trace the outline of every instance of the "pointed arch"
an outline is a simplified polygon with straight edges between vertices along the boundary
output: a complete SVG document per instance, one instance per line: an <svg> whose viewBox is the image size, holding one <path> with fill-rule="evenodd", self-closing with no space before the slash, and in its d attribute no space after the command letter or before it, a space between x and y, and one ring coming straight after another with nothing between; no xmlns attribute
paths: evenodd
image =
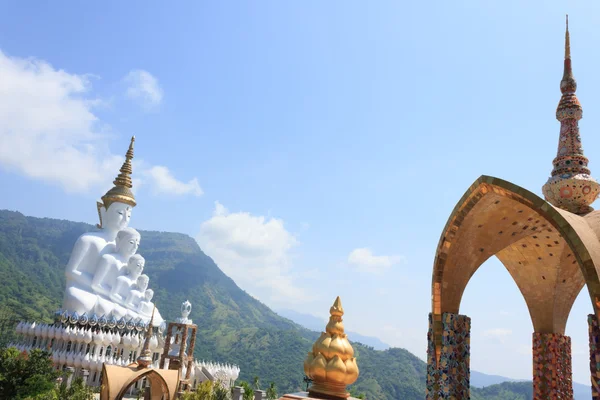
<svg viewBox="0 0 600 400"><path fill-rule="evenodd" d="M126 367L114 366L104 364L102 370L102 382L101 399L104 400L121 400L131 386L142 379L146 378L150 384L151 400L158 400L163 399L170 400L175 398L176 393L179 382L179 370L171 370L144 368L138 369L137 364L132 364Z"/></svg>
<svg viewBox="0 0 600 400"><path fill-rule="evenodd" d="M501 179L488 176L480 176L466 192L453 210L442 233L435 256L432 281L432 310L436 343L441 343L441 317L444 312L458 314L463 293L471 277L488 258L496 255L508 270L524 297L531 316L535 332L542 333L563 333L571 307L582 287L587 285L594 310L596 299L600 293L600 284L598 270L600 263L600 244L596 233L599 216L597 211L583 217L555 208L538 196L523 188Z"/></svg>

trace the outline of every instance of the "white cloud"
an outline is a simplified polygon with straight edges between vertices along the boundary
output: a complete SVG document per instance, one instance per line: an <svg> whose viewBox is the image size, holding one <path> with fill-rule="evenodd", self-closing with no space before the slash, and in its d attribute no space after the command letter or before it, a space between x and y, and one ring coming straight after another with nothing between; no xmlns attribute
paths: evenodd
<svg viewBox="0 0 600 400"><path fill-rule="evenodd" d="M395 255L387 256L383 255L379 256L374 255L370 249L366 248L356 248L349 255L347 261L349 264L362 271L378 273L388 269L392 266L402 262L403 257Z"/></svg>
<svg viewBox="0 0 600 400"><path fill-rule="evenodd" d="M512 330L508 329L499 328L495 328L493 329L489 329L483 332L484 337L492 338L496 339L502 343L504 343L506 338L511 335L512 335Z"/></svg>
<svg viewBox="0 0 600 400"><path fill-rule="evenodd" d="M178 180L171 174L167 167L161 166L154 166L145 171L144 174L146 176L151 180L155 193L159 193L179 196L191 194L198 197L202 196L203 192L196 177L186 183Z"/></svg>
<svg viewBox="0 0 600 400"><path fill-rule="evenodd" d="M124 79L125 82L128 86L126 90L126 93L129 98L139 101L145 108L151 108L157 106L161 103L163 96L163 91L158 82L158 81L152 74L144 70L138 69L136 70L131 70Z"/></svg>
<svg viewBox="0 0 600 400"><path fill-rule="evenodd" d="M9 57L0 50L0 167L39 180L58 185L69 192L87 192L91 189L97 190L98 195L109 188L124 159L125 146L116 155L110 151L108 145L110 128L99 120L94 111L95 107L103 105L103 101L93 97L89 79L92 75L78 75L59 70L42 60ZM201 191L196 178L186 183L177 181L165 167L155 167L138 160L134 164L134 174L135 190L144 181L143 177L157 188L167 188L171 193L200 195Z"/></svg>
<svg viewBox="0 0 600 400"><path fill-rule="evenodd" d="M202 249L217 262L220 268L242 288L258 296L262 301L296 303L307 299L308 295L294 284L294 276L292 272L292 249L299 244L297 239L285 229L282 219L253 215L247 212L241 212L231 213L220 203L216 201L213 216L201 224L197 240Z"/></svg>

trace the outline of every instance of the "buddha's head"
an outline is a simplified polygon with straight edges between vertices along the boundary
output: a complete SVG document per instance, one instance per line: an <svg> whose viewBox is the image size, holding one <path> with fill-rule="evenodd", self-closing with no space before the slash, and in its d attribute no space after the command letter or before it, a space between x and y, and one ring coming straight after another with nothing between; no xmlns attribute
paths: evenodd
<svg viewBox="0 0 600 400"><path fill-rule="evenodd" d="M152 300L154 293L155 292L151 289L147 289L144 293L144 297L146 302L150 302Z"/></svg>
<svg viewBox="0 0 600 400"><path fill-rule="evenodd" d="M149 282L149 278L147 275L143 274L138 277L136 282L137 286L140 291L144 291L147 289Z"/></svg>
<svg viewBox="0 0 600 400"><path fill-rule="evenodd" d="M137 281L138 277L142 274L145 264L145 260L140 254L135 254L129 258L127 266L128 273L132 279Z"/></svg>
<svg viewBox="0 0 600 400"><path fill-rule="evenodd" d="M132 228L126 228L121 230L117 233L116 242L116 246L117 252L128 258L133 256L137 251L139 247L141 237L138 231Z"/></svg>
<svg viewBox="0 0 600 400"><path fill-rule="evenodd" d="M133 207L129 204L118 202L113 202L107 208L103 205L99 205L99 210L102 228L111 231L120 231L128 227L131 216L132 209Z"/></svg>

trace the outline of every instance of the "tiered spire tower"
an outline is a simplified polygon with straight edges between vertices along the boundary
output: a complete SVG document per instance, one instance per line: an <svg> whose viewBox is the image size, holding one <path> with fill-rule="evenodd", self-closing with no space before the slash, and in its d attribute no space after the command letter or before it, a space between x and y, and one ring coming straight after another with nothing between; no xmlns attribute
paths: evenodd
<svg viewBox="0 0 600 400"><path fill-rule="evenodd" d="M566 25L564 71L560 86L562 94L555 116L561 125L557 155L553 162L553 168L551 176L543 187L543 192L546 200L556 207L578 214L585 214L593 210L590 206L596 199L600 192L600 186L596 180L590 176L590 171L588 167L588 159L584 156L578 123L582 116L582 108L576 95L577 84L572 71L570 45L570 36L568 28L568 15Z"/></svg>

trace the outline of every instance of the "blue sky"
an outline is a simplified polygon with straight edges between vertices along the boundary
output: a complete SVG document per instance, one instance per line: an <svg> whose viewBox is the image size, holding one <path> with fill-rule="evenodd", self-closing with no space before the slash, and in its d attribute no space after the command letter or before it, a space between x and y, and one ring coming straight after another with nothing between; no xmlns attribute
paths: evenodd
<svg viewBox="0 0 600 400"><path fill-rule="evenodd" d="M111 184L132 134L137 136L135 174L138 203L131 221L135 228L183 232L196 237L204 250L244 289L274 308L289 308L323 317L337 294L342 295L348 328L408 349L424 359L434 250L447 217L465 190L481 173L501 177L538 193L550 173L560 129L553 115L560 96L565 13L570 13L573 65L584 113L580 131L593 175L600 177L600 81L598 53L600 6L593 2L471 2L431 3L335 1L189 2L65 2L49 4L21 1L0 4L0 137L0 185L8 196L0 196L0 208L14 209L30 215L96 222L95 202ZM531 378L531 325L524 301L502 265L492 259L477 272L464 295L461 311L472 317L472 369L519 378ZM567 329L573 340L575 381L589 382L586 315L592 310L584 294L576 303Z"/></svg>

